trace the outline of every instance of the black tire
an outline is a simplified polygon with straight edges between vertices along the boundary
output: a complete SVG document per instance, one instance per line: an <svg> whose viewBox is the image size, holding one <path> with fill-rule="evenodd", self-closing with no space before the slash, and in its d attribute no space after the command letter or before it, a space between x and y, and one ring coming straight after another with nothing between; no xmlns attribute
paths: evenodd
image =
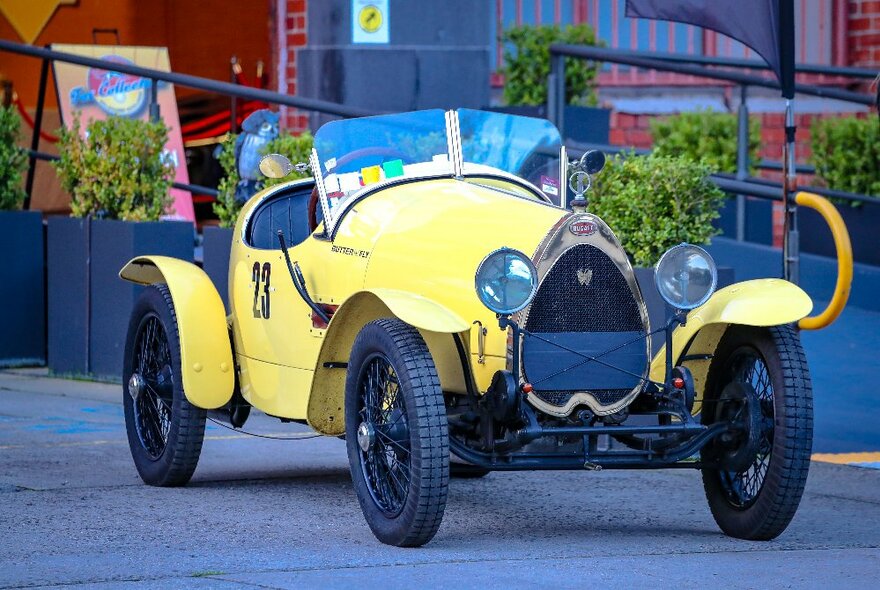
<svg viewBox="0 0 880 590"><path fill-rule="evenodd" d="M760 414L756 421L765 425L759 430L756 448L760 450L747 469L731 471L717 468L703 468L702 473L705 492L712 514L722 531L733 537L750 540L770 540L781 534L790 523L798 507L807 480L812 444L813 418L812 386L806 359L798 334L793 327L786 325L767 328L732 326L726 332L715 353L709 372L706 393L707 402L702 410L702 421L707 424L722 419L724 403L715 402L730 383L735 382L727 391L736 391L737 384L750 383L760 399ZM726 452L736 454L733 450L720 448L721 442L705 447L702 458L707 461L718 460Z"/></svg>
<svg viewBox="0 0 880 590"><path fill-rule="evenodd" d="M442 392L434 363L427 346L417 330L396 319L381 319L367 324L355 339L349 361L345 393L346 442L353 484L366 521L377 538L385 544L406 547L420 546L431 540L439 528L446 505L449 475L449 449L447 420Z"/></svg>
<svg viewBox="0 0 880 590"><path fill-rule="evenodd" d="M138 472L145 483L157 486L178 486L187 484L196 468L204 439L206 411L189 404L182 386L179 335L175 311L169 290L165 284L148 286L136 301L130 320L126 342L123 372L123 395L125 420L131 454Z"/></svg>

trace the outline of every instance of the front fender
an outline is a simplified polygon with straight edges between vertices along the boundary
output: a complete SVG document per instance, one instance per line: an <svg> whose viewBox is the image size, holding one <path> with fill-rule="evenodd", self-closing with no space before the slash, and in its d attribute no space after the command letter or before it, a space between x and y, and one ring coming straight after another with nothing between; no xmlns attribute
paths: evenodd
<svg viewBox="0 0 880 590"><path fill-rule="evenodd" d="M230 400L234 389L234 368L230 341L223 302L209 277L203 270L191 263L170 257L158 256L141 256L133 259L121 269L119 275L122 279L142 285L166 283L170 291L177 319L180 342L182 381L187 399L195 406L206 409L214 409L222 406Z"/></svg>
<svg viewBox="0 0 880 590"><path fill-rule="evenodd" d="M457 314L451 310L425 297L406 291L391 289L374 288L366 290L378 297L396 317L417 328L433 332L446 333L459 333L469 329L470 325Z"/></svg>
<svg viewBox="0 0 880 590"><path fill-rule="evenodd" d="M316 430L328 435L336 435L344 433L344 395L346 371L339 368L346 366L356 336L366 323L380 318L394 316L420 330L434 359L442 385L446 391L465 391L460 360L451 334L468 331L471 327L455 313L431 300L408 292L389 289L371 289L356 293L344 302L334 314L328 327L315 369L308 405L308 422Z"/></svg>
<svg viewBox="0 0 880 590"><path fill-rule="evenodd" d="M755 326L772 326L795 322L808 315L812 309L813 304L809 296L798 286L782 279L756 279L731 285L716 292L707 303L688 314L686 325L677 327L673 333L673 362L677 364L684 348L698 332L707 326L737 324ZM655 381L663 381L665 377L665 345L654 356L651 366L650 378ZM716 345L724 330L717 331L713 338Z"/></svg>

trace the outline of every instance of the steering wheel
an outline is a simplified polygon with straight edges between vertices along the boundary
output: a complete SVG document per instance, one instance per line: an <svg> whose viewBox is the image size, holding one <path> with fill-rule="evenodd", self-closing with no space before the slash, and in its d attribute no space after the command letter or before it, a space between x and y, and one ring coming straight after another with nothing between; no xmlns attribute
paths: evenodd
<svg viewBox="0 0 880 590"><path fill-rule="evenodd" d="M389 147L369 147L355 150L344 155L337 160L336 167L342 166L358 160L358 159L377 156L385 158L398 158L404 161L405 165L413 163L412 158L408 155L395 148ZM309 230L312 234L318 226L317 211L319 196L317 183L310 194L307 213L308 217Z"/></svg>
<svg viewBox="0 0 880 590"><path fill-rule="evenodd" d="M391 147L377 147L371 147L361 148L348 153L338 158L336 163L336 167L344 166L359 159L374 156L385 158L397 158L403 160L405 164L409 164L413 163L412 157L395 148Z"/></svg>
<svg viewBox="0 0 880 590"><path fill-rule="evenodd" d="M317 207L319 196L318 188L316 184L311 193L308 201L307 210L309 233L314 233L318 225L317 216Z"/></svg>

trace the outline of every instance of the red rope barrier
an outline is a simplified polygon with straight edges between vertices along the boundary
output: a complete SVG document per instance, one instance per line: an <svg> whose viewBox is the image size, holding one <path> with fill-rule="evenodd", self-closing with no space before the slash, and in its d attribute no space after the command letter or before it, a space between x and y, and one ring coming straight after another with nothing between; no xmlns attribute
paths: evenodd
<svg viewBox="0 0 880 590"><path fill-rule="evenodd" d="M33 118L29 115L17 95L13 95L13 102L16 106L19 113L27 125L33 129L35 125ZM42 139L52 143L58 143L59 138L41 129L39 134Z"/></svg>

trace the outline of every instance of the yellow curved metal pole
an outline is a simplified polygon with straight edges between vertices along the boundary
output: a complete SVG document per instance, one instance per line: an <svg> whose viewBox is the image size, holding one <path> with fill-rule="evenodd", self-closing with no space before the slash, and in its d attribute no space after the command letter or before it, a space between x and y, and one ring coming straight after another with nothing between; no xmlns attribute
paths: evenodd
<svg viewBox="0 0 880 590"><path fill-rule="evenodd" d="M851 243L845 224L836 208L830 201L816 194L805 192L798 192L794 201L800 206L808 207L818 212L829 226L835 244L838 262L838 271L836 284L832 298L828 305L820 314L801 319L798 324L801 329L810 330L815 330L823 328L831 324L842 312L849 298L853 274L853 261Z"/></svg>

